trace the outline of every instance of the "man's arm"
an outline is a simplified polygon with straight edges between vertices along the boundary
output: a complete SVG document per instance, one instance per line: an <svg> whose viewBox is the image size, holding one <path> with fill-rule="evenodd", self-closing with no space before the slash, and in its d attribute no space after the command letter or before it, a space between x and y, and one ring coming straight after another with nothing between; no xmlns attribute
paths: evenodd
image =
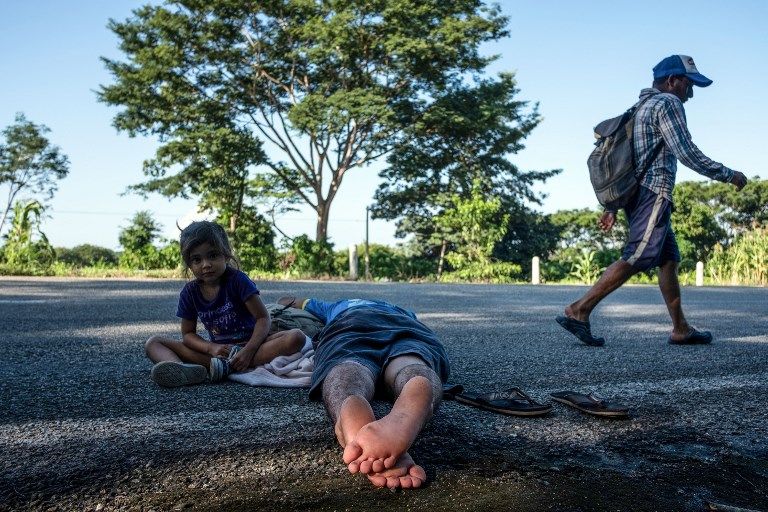
<svg viewBox="0 0 768 512"><path fill-rule="evenodd" d="M293 307L299 309L303 309L304 306L309 299L309 298L290 296L283 296L278 299L276 303L286 306Z"/></svg>
<svg viewBox="0 0 768 512"><path fill-rule="evenodd" d="M746 184L746 178L742 173L733 170L718 162L714 161L702 153L692 140L690 133L687 128L687 123L682 104L679 100L667 102L659 113L659 125L663 139L676 158L687 167L711 179L736 185L739 190Z"/></svg>

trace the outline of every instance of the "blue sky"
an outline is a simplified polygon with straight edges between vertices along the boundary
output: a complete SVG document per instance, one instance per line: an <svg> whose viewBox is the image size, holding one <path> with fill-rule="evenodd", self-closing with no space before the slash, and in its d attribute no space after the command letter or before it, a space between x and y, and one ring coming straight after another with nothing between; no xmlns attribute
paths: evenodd
<svg viewBox="0 0 768 512"><path fill-rule="evenodd" d="M540 189L548 194L540 211L596 206L584 164L592 146L592 127L602 119L617 115L633 103L640 89L651 84L651 68L661 59L676 52L693 56L700 71L715 81L711 88L696 89L694 99L685 104L690 128L696 144L710 157L754 177L768 178L766 131L768 100L763 92L768 81L768 1L758 0L711 1L627 1L507 0L499 3L510 19L510 37L484 47L485 53L500 55L490 70L516 72L521 99L537 102L544 119L528 139L524 150L510 159L521 169L536 170L562 168L563 172ZM164 227L167 238L175 236L175 221L194 209L194 202L122 194L127 186L142 181L141 162L154 154L155 140L118 134L110 123L116 111L96 101L95 89L111 80L98 57L120 57L115 36L105 27L109 17L122 20L143 3L124 0L83 0L72 2L41 0L33 2L0 1L0 128L12 124L16 112L23 112L29 120L49 126L49 138L71 158L71 174L61 182L43 229L55 246L71 246L87 242L118 249L118 231L137 210L150 210ZM335 201L330 219L329 235L338 248L363 241L365 210L379 182L375 166L350 172ZM279 219L278 226L290 235L306 233L314 237L314 214L309 210ZM371 222L370 242L394 244L394 225L381 221ZM680 165L677 181L703 178Z"/></svg>

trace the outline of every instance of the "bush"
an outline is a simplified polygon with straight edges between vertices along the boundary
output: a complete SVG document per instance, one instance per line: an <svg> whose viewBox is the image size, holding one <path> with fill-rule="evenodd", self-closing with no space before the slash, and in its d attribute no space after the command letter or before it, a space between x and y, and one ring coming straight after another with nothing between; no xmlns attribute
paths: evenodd
<svg viewBox="0 0 768 512"><path fill-rule="evenodd" d="M120 254L119 261L119 266L126 269L139 270L154 270L163 269L170 270L177 269L181 264L181 257L178 243L172 242L168 242L166 245L159 249L153 245L149 244L137 249L127 250Z"/></svg>
<svg viewBox="0 0 768 512"><path fill-rule="evenodd" d="M270 224L255 208L245 205L237 219L235 232L227 231L236 256L241 268L245 271L258 271L270 273L277 270L279 257L274 244L274 233ZM231 218L229 213L221 213L217 221L221 226L229 226Z"/></svg>
<svg viewBox="0 0 768 512"><path fill-rule="evenodd" d="M302 235L293 239L290 250L283 258L282 266L288 273L294 276L331 276L335 275L335 263L334 258L333 245L326 241L313 241L306 235Z"/></svg>
<svg viewBox="0 0 768 512"><path fill-rule="evenodd" d="M459 270L443 273L439 280L443 282L481 282L498 284L520 282L522 279L522 269L520 265L514 263L504 262L496 262L492 263L467 263Z"/></svg>
<svg viewBox="0 0 768 512"><path fill-rule="evenodd" d="M116 253L110 249L89 244L84 244L69 248L56 248L56 261L75 267L108 266L108 267L117 265L119 259Z"/></svg>
<svg viewBox="0 0 768 512"><path fill-rule="evenodd" d="M372 279L377 280L406 281L416 279L423 279L435 273L436 263L431 259L417 255L409 256L406 250L400 247L394 248L380 244L369 244L369 268ZM338 251L334 253L335 268L340 276L347 276L349 272L349 255L348 251ZM357 247L359 278L365 278L365 245L360 243Z"/></svg>

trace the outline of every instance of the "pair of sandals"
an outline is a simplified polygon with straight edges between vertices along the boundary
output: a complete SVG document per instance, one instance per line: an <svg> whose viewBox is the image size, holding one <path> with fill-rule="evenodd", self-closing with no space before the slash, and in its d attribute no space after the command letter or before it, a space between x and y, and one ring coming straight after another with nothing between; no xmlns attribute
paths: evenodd
<svg viewBox="0 0 768 512"><path fill-rule="evenodd" d="M479 394L465 393L461 385L445 385L443 395L444 399L452 400L482 409L506 415L530 417L547 415L552 409L552 405L539 403L524 392L518 388L511 388L504 391ZM612 403L594 393L586 394L570 391L550 393L553 400L575 408L580 411L595 416L615 418L626 418L630 413L626 406Z"/></svg>

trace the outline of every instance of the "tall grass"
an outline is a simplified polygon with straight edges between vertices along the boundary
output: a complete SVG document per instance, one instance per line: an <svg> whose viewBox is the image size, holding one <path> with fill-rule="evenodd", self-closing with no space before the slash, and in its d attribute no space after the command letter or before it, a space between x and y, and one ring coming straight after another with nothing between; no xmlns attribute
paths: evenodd
<svg viewBox="0 0 768 512"><path fill-rule="evenodd" d="M750 231L743 234L730 246L726 249L716 246L713 254L706 266L711 278L718 284L764 286L768 285L768 229L764 228Z"/></svg>

